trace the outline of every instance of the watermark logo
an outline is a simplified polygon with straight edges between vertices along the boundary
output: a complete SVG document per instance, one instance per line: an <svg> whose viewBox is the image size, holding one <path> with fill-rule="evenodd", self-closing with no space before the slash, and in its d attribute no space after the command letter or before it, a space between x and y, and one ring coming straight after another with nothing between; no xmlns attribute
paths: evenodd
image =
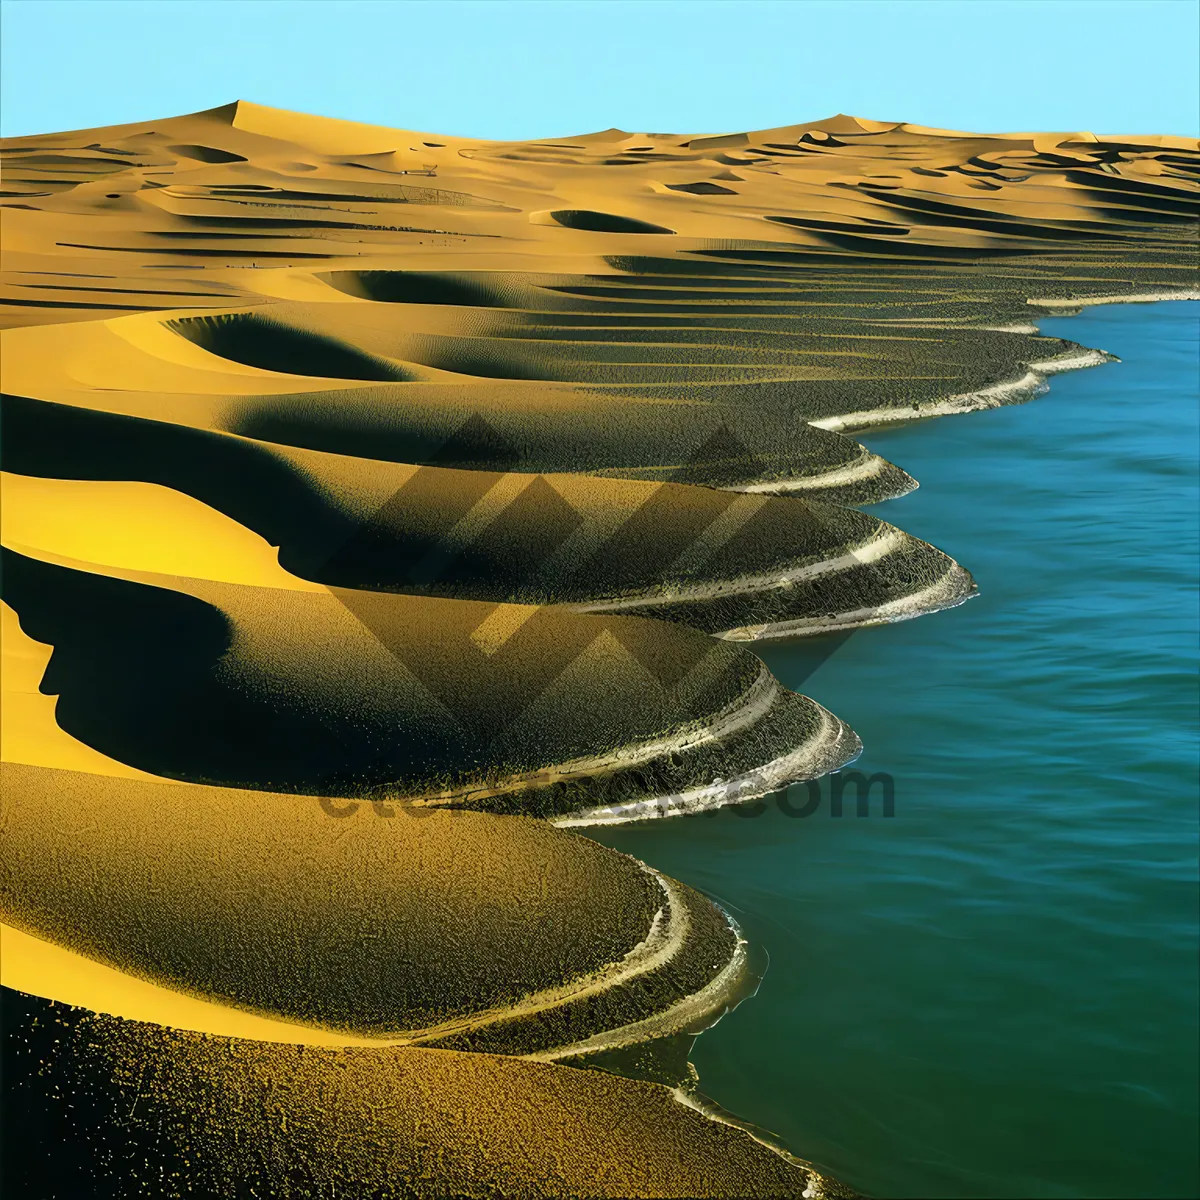
<svg viewBox="0 0 1200 1200"><path fill-rule="evenodd" d="M687 819L709 819L725 811L740 819L761 818L773 810L790 819L804 819L824 814L835 820L849 815L861 820L870 817L894 818L896 814L896 783L893 776L883 771L868 775L852 768L783 787L773 786L757 772L707 790L703 805L689 807L686 794L666 794L648 799L639 805L638 818L678 816ZM401 816L418 818L437 812L451 817L470 810L457 807L442 808L400 799L343 799L321 796L318 801L323 811L333 818L348 818L368 809L377 817L389 819ZM613 817L621 815L615 810L610 810ZM605 823L601 814L596 823Z"/></svg>
<svg viewBox="0 0 1200 1200"><path fill-rule="evenodd" d="M669 481L640 481L638 501L610 529L599 529L595 511L580 512L546 474L520 473L522 454L500 430L473 414L309 574L327 583L331 593L428 694L456 737L479 750L481 759L524 719L577 662L608 637L661 688L678 696L680 709L704 714L710 689L721 686L730 644L700 636L666 639L648 634L627 615L659 616L655 603L623 611L619 602L589 613L589 600L627 585L651 588L665 578L708 577L704 570L735 536L753 538L763 505L741 491L706 487L702 498L671 483L737 482L763 478L767 467L722 423L704 437ZM779 619L789 597L780 589L739 594L731 607L738 625L768 625ZM794 654L788 683L796 687L851 635L845 631L811 640ZM818 544L839 542L822 506L797 505L796 515ZM421 610L408 605L401 620L388 594L476 601ZM391 771L386 755L370 769L355 773L367 788ZM507 593L504 601L478 599L490 589ZM333 790L345 795L347 780L328 779ZM378 810L390 804L357 789ZM480 696L503 697L503 705L478 703ZM503 554L480 553L483 546L503 547ZM748 794L762 794L760 780L748 787ZM503 568L499 579L488 576L500 561Z"/></svg>

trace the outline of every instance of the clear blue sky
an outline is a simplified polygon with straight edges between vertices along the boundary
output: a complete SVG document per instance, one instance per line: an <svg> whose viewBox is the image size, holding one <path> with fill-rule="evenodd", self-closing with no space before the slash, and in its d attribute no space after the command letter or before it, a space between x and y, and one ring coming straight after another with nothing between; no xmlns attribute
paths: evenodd
<svg viewBox="0 0 1200 1200"><path fill-rule="evenodd" d="M1200 134L1200 0L771 0L586 0L439 0L198 0L2 0L0 131L9 136L152 119L215 106L235 99L422 131L500 138L564 135L617 126L633 131L716 132L764 127L847 112L855 115L977 130L1088 130L1100 132Z"/></svg>

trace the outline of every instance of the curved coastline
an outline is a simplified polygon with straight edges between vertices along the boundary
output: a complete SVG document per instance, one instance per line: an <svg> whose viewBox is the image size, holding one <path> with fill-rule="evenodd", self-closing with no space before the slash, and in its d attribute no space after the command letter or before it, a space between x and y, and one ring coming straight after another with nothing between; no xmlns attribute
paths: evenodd
<svg viewBox="0 0 1200 1200"><path fill-rule="evenodd" d="M1172 1055L1194 1009L1194 976L1187 972L1194 929L1185 898L1149 890L1164 869L1186 872L1194 837L1181 810L1149 799L1190 775L1191 699L1177 665L1189 656L1188 588L1194 521L1177 488L1196 474L1185 431L1195 429L1195 300L1146 311L1099 309L1049 325L1057 335L1118 352L1124 367L1052 382L1051 394L1033 407L886 434L876 448L917 469L928 494L909 517L913 531L961 547L986 532L972 562L991 601L994 624L979 610L957 616L941 636L935 624L884 637L876 658L864 638L808 685L858 724L871 753L858 770L888 772L899 781L909 831L905 840L891 823L774 820L683 830L675 841L651 831L602 839L686 877L705 878L772 951L773 985L760 990L758 1004L697 1048L696 1064L710 1094L872 1195L1039 1194L1048 1187L1189 1194L1196 1166L1187 1152L1195 1095ZM1038 1104L1042 1119L1013 1143L1002 1124L980 1131L971 1081L997 1068L988 1110L1025 1114L1028 1072L1046 1067L1056 1082ZM913 1054L912 1109L892 1111L885 1134L844 1133L894 1082L897 1062ZM1138 940L1138 982L1077 1023L1127 938ZM1131 1095L1078 1095L1071 1081L1100 1064L1131 1082ZM1171 548L1126 592L1120 564L1137 559L1149 529ZM897 726L886 697L919 675L925 693ZM1138 909L1102 915L1092 907L1097 886L1138 896ZM790 939L773 923L792 909L818 912L812 926ZM842 1077L856 1080L829 1112L812 1087ZM1014 1010L990 991L999 972L1026 988ZM1134 688L1148 705L1144 720L1124 726L1120 698ZM1132 1092L1132 1081L1163 1096L1161 1116L1151 1119ZM935 731L940 751L929 758L908 743L913 727ZM1051 921L1028 942L1029 913L1070 913L1070 926ZM1128 1014L1161 1004L1161 1020L1142 1031L1127 1024ZM963 1048L954 1079L923 1068ZM1087 1127L1109 1131L1103 1155L1078 1131L1084 1110ZM1178 1132L1160 1159L1142 1152L1162 1137L1164 1120ZM986 911L946 904L946 896L985 895ZM963 998L974 996L1000 1019L979 1034L979 1010ZM1103 767L1120 761L1142 785L1132 790ZM1103 765L1082 809L1076 789L1097 769L1096 746ZM1052 1156L1039 1160L1046 1128L1061 1130ZM790 1039L795 1028L804 1032L787 1055L763 1050ZM789 682L787 650L766 660ZM832 964L828 986L809 988L822 963ZM879 972L897 987L865 996ZM1015 756L1011 737L1023 728L1030 743ZM1126 844L1126 829L1143 821L1146 835ZM1027 444L1031 460L1019 468L1011 457ZM1091 495L1112 469L1107 496ZM1154 747L1165 735L1174 746L1161 757ZM1024 573L1045 562L1046 578Z"/></svg>

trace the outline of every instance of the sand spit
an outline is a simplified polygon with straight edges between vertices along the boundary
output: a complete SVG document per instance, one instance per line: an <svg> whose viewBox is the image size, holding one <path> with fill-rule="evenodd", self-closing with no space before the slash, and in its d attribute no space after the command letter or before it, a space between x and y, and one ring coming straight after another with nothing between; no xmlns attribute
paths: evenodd
<svg viewBox="0 0 1200 1200"><path fill-rule="evenodd" d="M805 1196L821 1177L770 1149L744 1131L702 1116L662 1085L511 1057L414 1048L336 1049L209 1037L56 1005L4 989L4 1024L13 1041L5 1082L14 1101L6 1128L6 1166L10 1183L66 1194L91 1194L99 1184L110 1195L187 1194L231 1195L248 1188L265 1195L342 1193L386 1198L496 1195L638 1197Z"/></svg>
<svg viewBox="0 0 1200 1200"><path fill-rule="evenodd" d="M1165 301L1192 300L1200 300L1200 289L1172 289L1172 290L1139 294L1122 294L1110 296L1092 296L1076 299L1028 299L1025 303L1039 307L1059 309L1080 309L1090 306L1118 303L1149 303Z"/></svg>
<svg viewBox="0 0 1200 1200"><path fill-rule="evenodd" d="M698 136L607 131L548 142L499 143L358 125L238 102L185 117L5 141L1 294L5 569L3 746L6 822L18 848L5 866L6 1083L19 1098L6 1167L59 1194L227 1194L247 1186L265 1194L840 1195L843 1190L693 1096L591 1069L625 1045L701 1028L739 995L747 949L720 909L687 887L557 826L654 818L748 799L844 765L860 748L855 733L814 701L779 688L744 644L909 619L971 598L970 572L936 549L855 508L909 493L918 482L846 436L856 429L1030 400L1054 372L1109 362L1110 355L1037 334L1030 311L1071 312L1089 304L1196 296L1199 143L1181 138L955 132L839 116L769 130Z"/></svg>
<svg viewBox="0 0 1200 1200"><path fill-rule="evenodd" d="M874 607L867 607L823 616L730 630L718 636L734 641L755 641L789 638L844 631L907 620L958 606L978 594L974 578L956 563L951 563L944 573L923 589Z"/></svg>
<svg viewBox="0 0 1200 1200"><path fill-rule="evenodd" d="M998 383L971 393L952 396L930 405L916 406L910 411L888 408L846 414L813 423L819 427L835 431L878 427L884 425L946 415L952 415L1024 402L1048 390L1046 380L1048 376L1066 371L1099 366L1118 359L1104 351L1079 347L1076 353L1068 353L1049 360L1028 364L1028 370L1017 379Z"/></svg>
<svg viewBox="0 0 1200 1200"><path fill-rule="evenodd" d="M831 714L822 709L820 723L809 739L788 753L729 779L719 777L706 784L677 793L652 796L636 800L596 807L553 819L552 823L561 828L578 828L591 826L623 824L635 821L691 814L736 803L745 803L780 790L789 784L815 778L849 764L861 753L862 745L856 734Z"/></svg>
<svg viewBox="0 0 1200 1200"><path fill-rule="evenodd" d="M695 1033L708 1028L724 1015L740 995L749 978L753 981L748 962L747 943L735 921L721 910L736 939L727 963L700 990L677 1001L668 1009L630 1025L576 1042L525 1056L535 1061L552 1062L585 1058L589 1055L651 1041L683 1031Z"/></svg>
<svg viewBox="0 0 1200 1200"><path fill-rule="evenodd" d="M551 1052L581 1040L603 1048L670 1034L724 1008L744 968L744 954L723 913L697 894L637 862L588 841L557 836L541 823L468 814L348 806L301 797L144 782L5 763L3 821L11 857L2 882L6 903L4 985L58 999L68 990L89 1008L89 962L112 970L91 974L120 1016L151 1012L158 1023L221 1035L246 1027L242 1012L278 1023L271 1040L367 1046L489 1042L506 1053ZM81 878L99 880L82 899L74 882ZM219 955L209 943L212 928L224 928ZM516 960L500 948L516 939L524 949ZM124 973L130 986L116 991L111 971ZM61 972L39 982L31 968Z"/></svg>
<svg viewBox="0 0 1200 1200"><path fill-rule="evenodd" d="M940 551L882 522L872 536L831 558L757 575L726 578L719 583L695 585L578 606L578 611L644 613L693 624L729 641L746 641L801 636L902 620L954 606L976 595L976 584L968 572ZM753 620L741 623L751 613Z"/></svg>

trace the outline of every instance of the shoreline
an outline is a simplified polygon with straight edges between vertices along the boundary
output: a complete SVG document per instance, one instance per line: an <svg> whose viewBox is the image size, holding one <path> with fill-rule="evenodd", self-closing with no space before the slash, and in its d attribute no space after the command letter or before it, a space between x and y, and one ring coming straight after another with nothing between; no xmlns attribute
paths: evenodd
<svg viewBox="0 0 1200 1200"><path fill-rule="evenodd" d="M1047 390L1046 379L1052 375L1072 370L1089 368L1115 361L1115 357L1102 350L1080 347L1079 352L1050 359L1028 363L1026 372L1018 378L992 384L972 392L957 394L911 410L899 409L881 409L867 410L810 422L820 428L835 432L869 430L938 417L996 408L1029 401Z"/></svg>
<svg viewBox="0 0 1200 1200"><path fill-rule="evenodd" d="M917 629L859 644L807 682L852 629L904 621L965 603L978 593L967 567L863 510L919 485L857 440L858 433L1025 403L1050 389L1051 376L1120 360L1062 337L1040 336L1039 321L1109 304L1195 300L1198 143L1182 138L1099 145L1092 134L972 135L847 117L723 136L635 134L614 129L558 141L487 142L329 121L240 102L194 115L9 141L6 237L22 251L2 304L11 446L44 533L11 541L13 610L39 635L15 679L40 703L24 707L62 734L28 744L51 760L9 774L22 807L2 977L30 1006L17 1036L52 1132L27 1143L52 1166L71 1157L70 1136L182 1153L179 1186L234 1191L264 1168L264 1190L456 1192L457 1180L527 1192L571 1159L579 1171L562 1193L850 1196L850 1190L699 1091L698 1059L718 1093L876 1193L886 1165L921 1179L986 1167L985 1138L1013 1145L1011 1173L1043 1132L1087 1127L1087 1096L1024 1120L981 1123L971 1106L998 1030L954 972L1004 961L956 899L1008 854L1061 871L1035 829L1025 837L946 853L973 840L964 812L947 806L954 829L858 827L856 842L822 845L818 829L741 822L791 783L819 779L855 762L864 746L855 730L800 689L846 705L881 744L880 764L946 791L1006 783L1015 756L1038 753L1033 703L1004 689L1041 647L1030 624L977 609L926 635ZM941 484L912 510L1030 594L1073 563L1049 530L1038 540L1039 502L1081 462L1060 413L978 423L979 440L923 431L906 444ZM66 1088L46 1072L82 999L128 1073L106 1113L88 1095L96 1080L67 1057ZM46 778L74 737L179 779ZM769 943L781 975L750 1019L693 1054L694 1040L757 990ZM593 832L729 807L736 829L698 822L662 836ZM923 931L976 936L975 954L902 952L925 903ZM1155 400L1116 407L1106 449L1130 450ZM629 1080L653 1082L659 1108L633 1143L611 1136L640 1119ZM408 1121L414 1063L430 1064L429 1120ZM997 1114L1027 1111L1005 1094L1005 1063L983 1098ZM1127 558L1091 496L1099 552ZM1006 484L1056 477L1008 514ZM512 1177L509 1141L551 1148ZM920 1053L958 1022L960 1059ZM283 561L334 581L278 587ZM796 654L761 654L783 639L829 636ZM51 558L82 529L92 557ZM575 1090L582 1115L562 1122L560 1099ZM1013 964L1034 963L1033 942L1018 937ZM222 1130L239 1103L258 1123ZM678 879L729 893L729 909ZM1066 975L1072 943L1047 941ZM154 509L152 534L127 514Z"/></svg>
<svg viewBox="0 0 1200 1200"><path fill-rule="evenodd" d="M1008 722L1003 731L985 739L980 737L980 721L1000 721L1001 711L994 717L983 707L987 702L986 690L972 704L980 707L976 720L956 707L971 693L970 682L946 693L946 699L937 698L956 673L965 673L966 679L983 679L985 688L988 676L980 665L990 661L999 667L1001 684L1006 681L1002 665L1006 652L997 646L980 649L976 658L969 648L967 659L954 665L982 628L976 619L984 613L971 613L972 624L956 632L952 629L938 670L930 675L933 698L882 738L878 721L886 719L887 708L880 700L863 694L863 680L894 686L894 681L905 679L905 671L919 670L922 657L939 640L937 634L884 647L885 658L879 660L861 642L853 656L858 662L847 666L848 673L828 696L833 707L846 709L848 717L862 720L864 733L870 733L866 712L875 713L875 733L868 743L876 753L871 769L898 772L898 763L906 763L904 769L915 773L913 787L921 790L921 804L928 806L920 817L928 834L916 839L907 859L897 861L892 840L878 835L889 831L863 829L859 838L870 848L866 863L840 898L844 904L850 899L853 887L861 885L864 878L874 885L873 875L894 869L903 880L923 878L918 872L927 871L929 879L942 883L932 871L941 863L960 853L963 856L962 877L976 879L975 856L980 855L980 832L991 835L1015 848L990 878L997 891L988 911L977 919L973 916L941 925L939 908L944 908L946 896L971 895L960 890L913 900L913 911L908 915L907 943L902 947L929 945L931 953L941 957L944 968L958 959L969 977L962 986L983 990L990 987L998 969L1026 972L1035 988L1047 977L1047 969L1042 966L1048 946L1058 943L1063 965L1055 965L1048 975L1065 994L1054 999L1064 1005L1061 1022L1047 1015L1052 1029L1056 1023L1069 1044L1074 1032L1068 1024L1073 1010L1066 997L1080 995L1074 979L1068 979L1074 964L1091 984L1095 982L1070 945L1075 935L1073 926L1041 934L1038 955L1030 959L1027 952L1021 953L1021 931L1029 918L1027 887L1032 875L1031 862L1038 861L1048 876L1059 868L1060 859L1065 857L1069 824L1074 822L1076 835L1085 838L1091 833L1098 839L1077 843L1081 857L1091 858L1097 875L1086 876L1089 882L1074 891L1074 900L1068 901L1068 888L1053 886L1049 912L1060 912L1060 905L1078 903L1080 912L1087 912L1094 887L1099 887L1099 872L1106 866L1100 835L1089 824L1091 818L1067 815L1072 800L1071 785L1078 777L1068 773L1076 760L1074 749L1066 750L1067 739L1048 737L1033 748L1044 755L1038 764L1037 782L1028 786L1043 789L1047 804L1053 794L1058 806L1052 816L1040 808L1026 812L1019 827L1005 799L1015 793L1008 779L998 782L987 778L998 749L1012 742L1018 727L1016 714L1031 699L1024 690L1005 696L1003 713ZM1177 420L1180 407L1188 403L1187 392L1194 391L1194 370L1189 371L1189 360L1194 368L1195 321L1200 309L1170 303L1182 297L1173 296L1161 302L1164 306L1154 312L1125 313L1114 311L1105 316L1103 310L1083 315L1094 322L1082 335L1068 332L1058 318L1068 314L1047 313L1056 337L1082 336L1106 345L1104 330L1111 322L1113 347L1130 366L1128 386L1125 381L1126 372L1067 381L1061 397L1051 408L1050 420L1035 413L1013 413L1007 418L982 423L985 432L980 443L945 430L939 441L932 430L906 432L900 440L907 446L917 471L923 466L930 473L931 483L942 490L943 503L952 514L957 494L966 508L961 517L942 515L935 524L923 526L924 535L935 540L956 529L960 536L974 528L986 533L985 544L994 542L994 553L982 554L978 565L982 579L990 559L991 578L997 571L1026 570L1048 550L1052 556L1060 522L1074 514L1086 530L1088 500L1078 500L1075 489L1081 478L1089 479L1102 461L1122 455L1118 432L1125 420L1120 399L1127 386L1131 409L1135 398L1139 404L1154 405L1153 435L1142 435L1130 455L1144 455L1157 444L1162 447L1163 425ZM1001 1166L1005 1153L1003 1136L990 1137L986 1141L989 1154L995 1156L989 1164L971 1143L955 1146L954 1137L961 1139L969 1122L954 1118L954 1103L939 1100L938 1076L926 1077L914 1086L920 1089L913 1103L922 1102L941 1119L951 1121L952 1137L940 1137L940 1131L931 1130L926 1140L919 1120L896 1121L895 1137L877 1146L869 1136L839 1140L845 1128L845 1111L861 1111L865 1116L881 1111L887 1121L886 1102L890 1086L889 1055L919 1054L921 1063L937 1062L939 1048L966 1044L961 1039L971 1037L972 1011L956 1016L953 1036L944 1039L930 1028L926 1035L913 1035L904 1017L897 1017L896 1029L879 1032L878 1041L873 1036L866 1053L860 1048L851 1051L852 1057L840 1065L840 1050L824 1055L819 1048L823 1036L834 1037L847 1026L843 1020L830 1019L828 1028L822 1023L822 1004L833 1006L834 996L820 995L815 1003L801 1000L797 1020L808 1018L818 1024L807 1031L816 1061L812 1064L818 1087L822 1079L836 1083L843 1065L849 1072L866 1072L864 1086L854 1095L852 1103L838 1108L839 1116L831 1120L794 1118L786 1114L790 1077L803 1070L806 1056L802 1050L786 1058L785 1068L775 1074L771 1066L771 1047L789 1027L789 988L798 997L811 964L809 951L797 954L799 944L790 945L782 930L767 944L774 949L777 944L782 956L772 964L778 973L774 988L760 994L765 1001L761 1028L752 1036L732 1028L695 1056L703 1081L736 1110L750 1115L768 1128L780 1128L790 1145L837 1169L844 1179L852 1177L870 1195L920 1195L922 1178L931 1179L935 1186L945 1180L947 1187L964 1188L974 1179L973 1170L988 1169L1011 1187L1014 1179L1030 1185L1030 1191L1001 1190L996 1183L987 1194L1042 1195L1033 1188L1051 1186L1043 1182L1044 1177L1063 1187L1071 1171L1081 1172L1081 1161L1087 1158L1086 1137L1079 1161L1072 1161L1069 1150L1049 1160L1046 1175L1021 1161ZM760 882L757 871L770 869L770 859L766 853L755 853L755 841L766 843L756 830L753 837L739 837L727 850L719 843L684 834L682 843L674 843L670 859L664 858L673 870L708 880L735 904L745 906L748 928L755 929L755 917L758 919L758 936L765 941L771 926L765 923L776 909L756 900L756 889L770 898L770 906L794 905L804 901L838 903L838 895L826 896L825 889L833 876L832 866L820 878L825 881L766 891L774 879L784 880L782 869L791 870L807 839L798 837L787 842L792 857L783 856L781 873ZM1035 722L1045 725L1047 709L1057 715L1056 700L1072 667L1064 665L1067 648L1092 635L1090 625L1081 634L1075 617L1064 611L1064 602L1075 591L1080 597L1090 595L1094 587L1113 577L1103 548L1105 533L1097 530L1088 554L1096 556L1091 563L1080 557L1080 547L1070 559L1072 569L1079 572L1065 590L1063 564L1054 564L1053 592L1046 592L1026 575L1019 585L1014 585L997 615L1004 623L988 633L999 639L1002 633L1016 654L1021 643L1012 641L1012 632L1032 629L1042 633L1047 625L1045 609L1039 607L1043 594L1055 596L1052 620L1068 633L1068 641L1047 643L1064 660L1046 668L1053 677L1043 686L1040 706L1027 718L1031 732ZM1045 491L1060 493L1049 502L1045 516L1021 503L1015 509L1027 512L1032 526L1028 535L1034 546L1024 559L1014 565L1014 544L1020 543L1022 523L1011 521L1007 511L990 512L990 498L995 481L1008 478L1014 449L1018 455L1023 432L1037 434L1044 424L1053 431L1039 446L1036 459L1032 457L1020 483L1037 483L1061 452L1066 477ZM992 911L1000 911L1004 902L1013 907L1004 929L1015 939L1003 969L987 956L981 961L970 947L980 945L971 938L993 932ZM904 744L923 729L928 729L931 715L936 713L946 726L945 759L936 758L925 766L915 767L913 757L906 757L909 748ZM1075 737L1090 728L1097 734L1095 745L1103 745L1103 731L1107 728L1089 692L1088 708L1073 719L1076 721ZM1085 1100L1094 1118L1107 1104L1114 1123L1123 1115L1136 1120L1136 1108L1130 1111L1131 1100ZM816 964L828 956L830 945L840 948L839 932L862 920L857 904L853 909L853 918L846 913L838 926L831 929ZM858 842L837 841L837 852L829 850L830 842L818 841L815 857L819 866L822 855L829 861L848 859ZM969 1050L961 1080L968 1096L976 1064L997 1061L988 1051ZM1093 948L1098 949L1107 937L1129 936L1137 928L1136 919L1120 928L1106 923L1094 932ZM1169 504L1173 477L1165 473L1154 480L1157 493L1145 493L1158 510ZM907 895L901 882L877 895L873 891L869 915ZM1020 1063L1005 1086L1017 1089L1005 1095L1004 1107L1020 1113L1020 1083L1026 1063ZM978 452L989 466L979 489L972 487L969 498L962 484L974 484L969 462L971 452ZM1141 1170L1136 1154L1125 1148L1113 1148L1112 1161L1130 1169L1122 1174L1127 1181L1135 1170ZM891 934L887 927L855 942L857 956L864 954L864 947L878 946L882 954ZM911 1004L911 996L928 994L923 981L914 974L907 991L897 991L897 1004ZM1133 527L1118 532L1126 539L1148 525L1149 515L1137 515L1137 501L1125 504L1133 516ZM1037 1129L1021 1133L1021 1153L1036 1156L1040 1152ZM969 798L998 813L984 815L988 823L980 829L971 823L975 820L974 807L959 802ZM1036 860L1024 857L1029 849L1016 830L1025 829L1027 838L1045 838ZM878 1180L903 1174L913 1182L910 1190L890 1190ZM835 984L843 1011L852 988L858 982L858 975ZM1081 429L1084 444L1090 447L1090 454L1077 454L1069 441L1062 439ZM1141 469L1146 473L1138 478L1146 485L1155 475L1157 462L1141 458ZM1163 777L1141 772L1157 771L1157 758L1138 765L1139 776L1146 781ZM1069 1071L1056 1089L1055 1104L1072 1093ZM658 839L615 840L610 844L652 848ZM1019 668L1019 678L1036 683L1041 665ZM864 696L864 716L850 711L847 695ZM1037 1000L1023 1005L1021 1020L1042 1019L1034 1014L1041 1005ZM1088 436L1088 419L1095 413L1097 425L1107 437L1102 445L1095 433ZM1104 1063L1110 1042L1092 1043L1100 1057L1091 1060L1091 1065ZM915 1143L913 1158L897 1168L894 1156ZM1159 350L1165 354L1177 350L1173 367L1157 367ZM877 1019L892 1018L885 1003L866 1010L868 1020L873 1012ZM1061 1070L1071 1053L1083 1054L1084 1050L1071 1046L1064 1049L1056 1068ZM1112 634L1116 616L1109 618L1110 624L1096 626L1096 637ZM1157 590L1143 581L1139 590L1142 601ZM878 1069L867 1063L870 1054L882 1055L883 1065ZM1177 463L1181 454L1187 459L1186 437L1182 449L1176 448L1170 452ZM1062 527L1062 537L1079 535L1069 521ZM754 1063L744 1067L739 1053L754 1052ZM1028 1062L1042 1062L1043 1050L1029 1051ZM1162 1082L1164 1073L1149 1078L1135 1075L1142 1083ZM1127 1051L1141 1043L1131 1034L1123 1045ZM1062 1121L1063 1136L1070 1141L1069 1121ZM945 460L945 474L936 473L933 465ZM926 504L923 511L927 520L937 506ZM730 864L729 870L717 865L725 853ZM1182 330L1184 341L1166 340L1168 330L1177 338ZM1178 376L1181 365L1185 373L1181 397ZM825 678L836 678L838 671L827 666ZM1100 1194L1082 1184L1079 1194ZM1114 840L1121 837L1119 827L1108 829ZM949 827L967 820L968 824L954 833ZM1130 416L1131 425L1140 428L1144 421ZM754 1102L754 1092L761 1088L763 1102ZM1070 757L1064 765L1054 755L1060 753ZM958 461L951 457L957 446L962 448ZM932 862L922 854L936 853L939 857ZM1193 407L1183 428L1186 430L1194 415ZM1080 1174L1093 1188L1096 1186L1087 1174ZM899 455L899 441L889 448ZM1148 390L1150 386L1162 387L1163 393ZM779 671L784 682L789 681L786 671ZM801 928L786 921L791 932ZM996 1044L1005 1042L1003 1035L997 1035ZM1127 547L1128 541L1118 541L1115 545ZM1167 392L1174 381L1174 396ZM1096 967L1097 976L1103 975L1103 968ZM1010 610L1009 618L1004 617L1004 607ZM734 884L744 880L744 890ZM997 528L1009 527L997 536ZM1014 507L1010 497L1006 509ZM1110 876L1103 876L1115 888ZM815 695L823 694L815 685Z"/></svg>
<svg viewBox="0 0 1200 1200"><path fill-rule="evenodd" d="M691 924L685 898L670 879L646 863L626 855L662 889L664 902L656 912L644 939L607 967L559 987L528 995L510 1007L487 1010L429 1027L406 1030L380 1037L357 1035L328 1027L310 1026L243 1007L217 997L182 996L188 1018L163 1021L157 1005L179 1005L182 993L20 928L0 923L0 937L5 944L3 986L25 994L126 1020L157 1023L206 1036L256 1040L288 1045L351 1048L419 1047L433 1041L520 1018L536 1016L595 995L613 991L670 963L687 948ZM719 973L695 993L682 997L662 1012L605 1030L579 1043L568 1043L516 1057L547 1061L631 1045L676 1034L693 1024L718 1014L704 1029L724 1015L748 968L747 943L736 923L724 909L716 905L734 938L733 951ZM92 989L119 987L127 993L121 1000L95 995ZM36 983L49 975L72 981L66 990Z"/></svg>
<svg viewBox="0 0 1200 1200"><path fill-rule="evenodd" d="M1075 352L1046 360L1027 363L1027 372L1016 379L1002 381L971 392L953 395L911 411L892 408L867 410L811 421L812 425L834 432L871 430L943 416L949 416L1027 402L1048 390L1046 381L1050 376L1072 370L1085 369L1121 360L1106 351L1078 345ZM1200 300L1200 288L1177 291L1064 299L1025 299L1027 305L1057 310L1046 315L1066 316L1077 315L1085 308L1110 304ZM1034 336L1039 333L1036 325L967 327L994 332L1019 333Z"/></svg>
<svg viewBox="0 0 1200 1200"><path fill-rule="evenodd" d="M822 722L820 728L800 747L729 780L719 778L681 793L653 796L617 805L582 810L548 821L558 828L576 829L627 824L700 812L758 799L790 784L823 776L852 763L862 753L862 743L852 729L819 705ZM827 768L816 775L797 773L812 770L801 763L811 763L813 754L825 744L840 757L843 740L849 742L851 749L837 767Z"/></svg>
<svg viewBox="0 0 1200 1200"><path fill-rule="evenodd" d="M662 795L621 805L584 810L551 820L558 827L581 828L629 824L715 808L758 799L783 785L791 755L785 755L731 780L715 780L678 796ZM951 396L912 415L902 411L893 418L862 424L860 428L890 428L923 420L1026 403L1049 390L1048 379L1054 375L1121 361L1118 357L1100 349L1079 346L1073 351L1051 359L1032 362L1023 376L959 396ZM964 569L956 561L946 576L917 595L891 602L897 609L884 613L883 608L842 615L852 619L815 623L790 622L776 626L748 627L746 631L730 630L713 636L746 643L817 635L909 620L961 605L979 594L974 589L945 602L906 608L922 596L934 597L944 589L946 577ZM1138 303L1200 300L1200 290L1192 292L1092 298L1069 302L1084 307L1113 303ZM894 410L874 410L837 419L851 422L856 417L876 417ZM650 604L655 601L638 597L628 603ZM621 601L608 601L603 607L616 610ZM826 564L816 564L802 571L814 571ZM857 753L844 766L855 760L862 751L861 741ZM882 535L876 535L868 545L879 543ZM811 741L796 753L811 747Z"/></svg>

